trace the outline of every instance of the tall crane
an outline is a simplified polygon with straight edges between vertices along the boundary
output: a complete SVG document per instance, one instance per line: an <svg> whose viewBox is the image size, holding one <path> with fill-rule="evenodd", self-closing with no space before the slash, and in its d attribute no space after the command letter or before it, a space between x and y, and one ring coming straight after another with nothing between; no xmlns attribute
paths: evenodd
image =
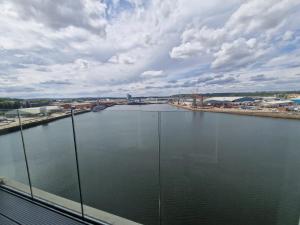
<svg viewBox="0 0 300 225"><path fill-rule="evenodd" d="M197 88L192 95L193 100L192 107L195 108L198 106L203 107L203 102L204 98L203 95L199 94L198 89L199 88ZM200 101L198 100L199 98L200 100Z"/></svg>

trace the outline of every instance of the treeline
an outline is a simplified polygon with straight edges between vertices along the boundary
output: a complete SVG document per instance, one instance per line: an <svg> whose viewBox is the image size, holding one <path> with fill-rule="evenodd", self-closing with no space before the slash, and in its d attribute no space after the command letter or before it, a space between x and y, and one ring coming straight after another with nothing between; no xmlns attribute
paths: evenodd
<svg viewBox="0 0 300 225"><path fill-rule="evenodd" d="M17 99L16 99L0 98L0 109L16 109L21 107L21 100Z"/></svg>
<svg viewBox="0 0 300 225"><path fill-rule="evenodd" d="M0 98L0 109L15 109L22 108L37 107L46 106L50 104L51 102L51 100L45 99L36 99L28 100L18 99L4 98Z"/></svg>

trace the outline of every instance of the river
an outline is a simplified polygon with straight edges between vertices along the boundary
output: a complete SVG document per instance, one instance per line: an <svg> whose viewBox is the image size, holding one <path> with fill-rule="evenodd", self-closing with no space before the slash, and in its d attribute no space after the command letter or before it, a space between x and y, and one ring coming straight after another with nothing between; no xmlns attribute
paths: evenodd
<svg viewBox="0 0 300 225"><path fill-rule="evenodd" d="M204 112L193 112L181 110L167 105L147 105L145 106L116 106L97 113L88 113L75 116L75 123L83 200L85 204L131 220L145 224L212 225L299 225L300 205L300 121ZM32 186L79 202L79 195L76 170L71 118L66 118L44 125L23 130ZM28 183L20 133L15 132L0 136L0 175L24 183ZM159 211L159 196L161 196L160 207Z"/></svg>

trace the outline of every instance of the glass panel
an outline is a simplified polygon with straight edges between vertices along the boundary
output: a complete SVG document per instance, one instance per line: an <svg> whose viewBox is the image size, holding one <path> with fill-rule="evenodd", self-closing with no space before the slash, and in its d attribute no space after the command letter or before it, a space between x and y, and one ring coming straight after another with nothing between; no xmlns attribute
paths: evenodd
<svg viewBox="0 0 300 225"><path fill-rule="evenodd" d="M30 194L30 190L23 148L20 129L18 115L17 110L6 110L0 109L0 183L20 191Z"/></svg>
<svg viewBox="0 0 300 225"><path fill-rule="evenodd" d="M197 112L162 112L161 117L161 165L162 187L162 224L208 224L279 225L298 225L299 221L300 199L300 140L299 136L300 128L300 121L235 115Z"/></svg>
<svg viewBox="0 0 300 225"><path fill-rule="evenodd" d="M82 183L82 192L84 204L84 211L86 216L114 224L135 224L133 221L144 224L158 224L158 120L158 116L157 112L126 111L110 111L104 110L99 112L93 112L76 116L76 128L79 157L80 172Z"/></svg>
<svg viewBox="0 0 300 225"><path fill-rule="evenodd" d="M71 117L63 118L71 115L63 112L52 114L38 113L30 112L30 114L22 114L23 132L29 167L33 189L33 196L49 203L64 207L69 210L81 213L80 197L79 192L76 166L73 135Z"/></svg>

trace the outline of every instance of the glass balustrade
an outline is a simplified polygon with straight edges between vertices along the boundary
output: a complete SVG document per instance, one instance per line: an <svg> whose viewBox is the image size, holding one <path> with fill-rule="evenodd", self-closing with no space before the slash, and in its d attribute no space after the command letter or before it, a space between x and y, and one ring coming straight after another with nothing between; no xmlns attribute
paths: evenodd
<svg viewBox="0 0 300 225"><path fill-rule="evenodd" d="M28 176L23 146L21 129L17 110L7 109L8 110L0 109L0 183L27 194L30 194L29 176Z"/></svg>
<svg viewBox="0 0 300 225"><path fill-rule="evenodd" d="M81 182L85 216L110 222L119 221L118 224L135 224L133 221L144 224L158 224L158 192L159 192L158 179L158 112L128 111L108 111L103 111L75 116L75 124L77 139Z"/></svg>
<svg viewBox="0 0 300 225"><path fill-rule="evenodd" d="M184 111L143 111L136 107L132 110L123 110L113 107L112 109L82 114L39 125L29 128L31 123L46 119L47 117L27 117L17 112L0 110L0 176L6 185L29 194L32 186L33 197L81 214L87 219L102 221L113 224L186 224L190 224L299 225L300 181L300 141L299 137L300 121L232 115L220 113L211 113Z"/></svg>
<svg viewBox="0 0 300 225"><path fill-rule="evenodd" d="M81 214L80 196L78 183L77 172L74 148L74 142L71 117L66 118L59 120L47 122L52 118L42 114L28 117L22 115L21 122L24 128L28 124L36 123L41 125L32 127L28 129L23 129L24 141L28 162L33 193L33 197L47 202L48 203L63 207L76 213Z"/></svg>

